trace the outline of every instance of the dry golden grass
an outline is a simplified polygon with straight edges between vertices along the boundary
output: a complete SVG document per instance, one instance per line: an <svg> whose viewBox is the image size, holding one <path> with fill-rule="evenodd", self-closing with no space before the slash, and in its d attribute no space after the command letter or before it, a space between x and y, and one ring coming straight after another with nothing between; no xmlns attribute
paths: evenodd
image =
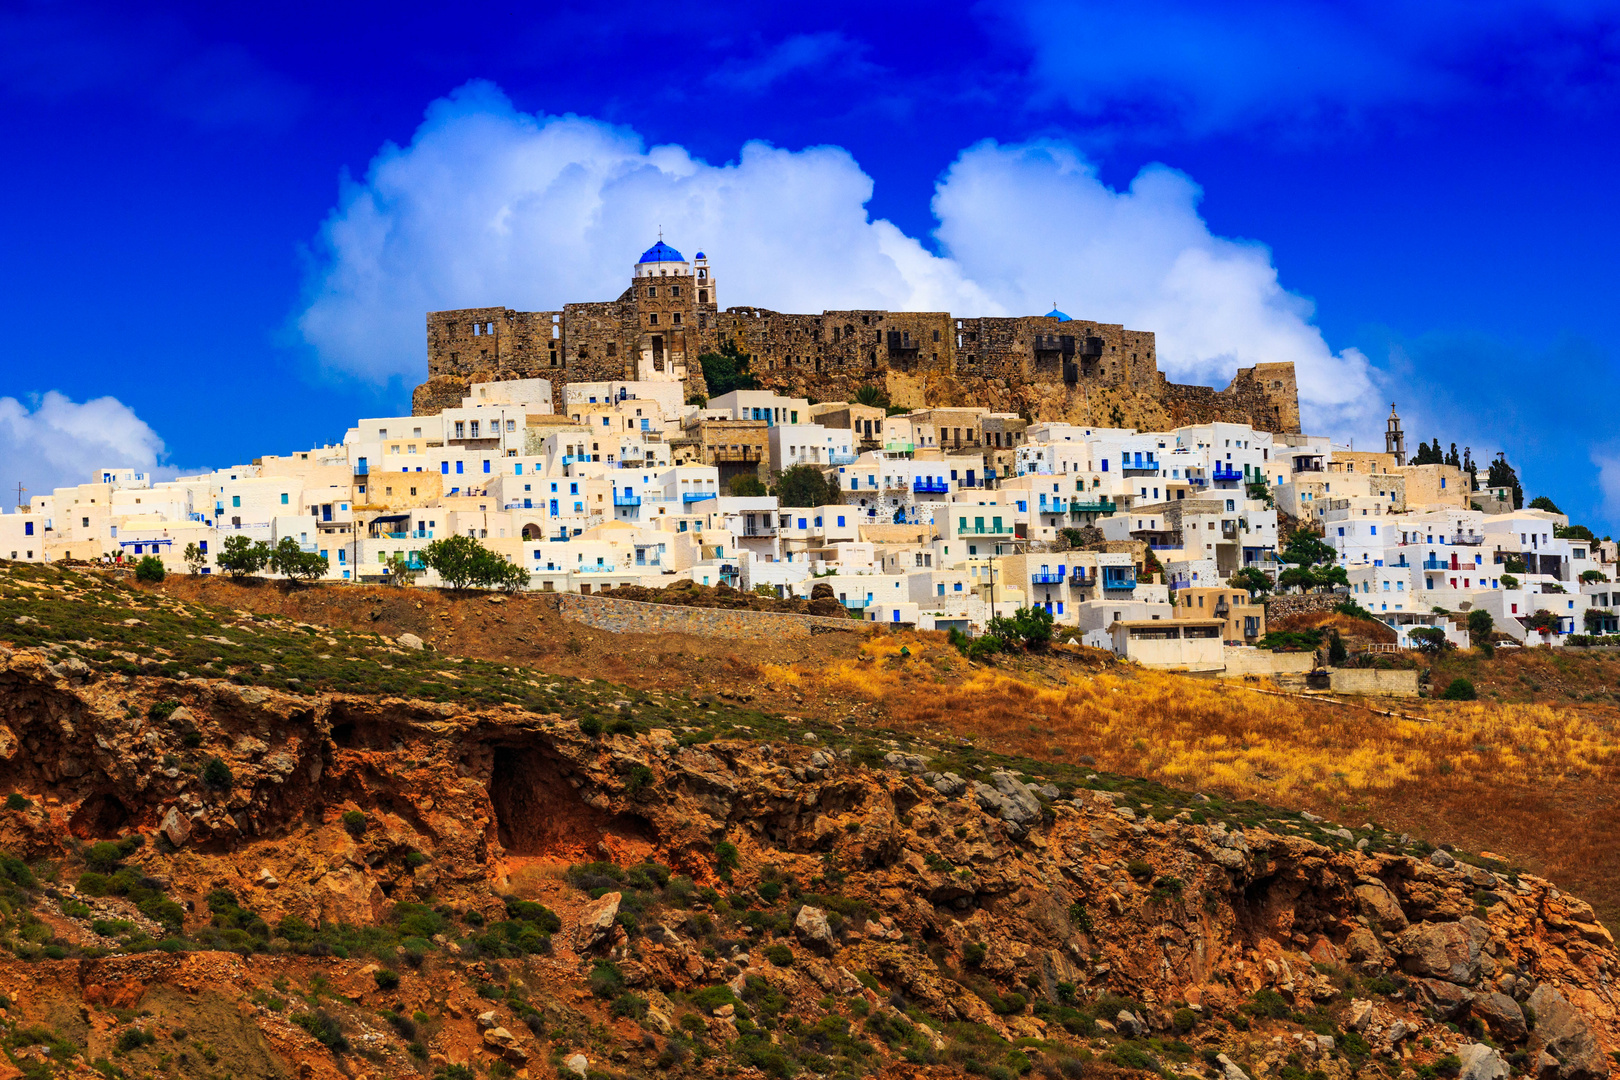
<svg viewBox="0 0 1620 1080"><path fill-rule="evenodd" d="M1101 769L1288 807L1311 808L1357 825L1365 817L1378 817L1388 826L1509 855L1542 872L1582 881L1599 905L1620 911L1620 847L1592 805L1620 776L1619 713L1610 705L1419 701L1399 703L1398 710L1423 719L1390 718L1365 709L1256 692L1238 684L1118 665L1079 674L1061 661L988 667L968 664L936 634L899 634L870 638L858 658L823 665L761 666L760 681L808 695L866 699L876 704L888 726L914 733L972 738L984 748L1046 760L1074 761L1088 754Z"/></svg>

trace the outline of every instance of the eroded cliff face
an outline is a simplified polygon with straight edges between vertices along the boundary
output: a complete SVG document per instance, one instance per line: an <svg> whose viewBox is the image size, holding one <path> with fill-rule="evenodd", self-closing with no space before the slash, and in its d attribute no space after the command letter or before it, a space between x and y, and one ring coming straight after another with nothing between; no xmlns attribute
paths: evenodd
<svg viewBox="0 0 1620 1080"><path fill-rule="evenodd" d="M199 679L180 682L107 674L49 653L0 650L0 791L18 794L0 814L0 845L13 859L0 977L11 1032L47 1028L67 1042L42 1057L39 1031L9 1045L15 1059L76 1067L107 1054L154 1067L161 1053L185 1076L231 1065L238 1075L425 1075L454 1063L500 1061L538 1075L583 1053L592 1071L700 1073L736 1066L775 1074L898 1070L1144 1068L1223 1076L1347 1076L1404 1064L1493 1078L1513 1070L1576 1080L1608 1075L1617 1029L1612 941L1585 904L1536 878L1446 855L1370 854L1188 808L1161 821L1111 791L1108 777L1069 791L992 766L970 776L934 772L926 755L895 751L877 767L822 744L681 743L679 730L589 734L556 716L389 699L304 696ZM332 1021L349 1050L322 1046L316 1012Z"/></svg>

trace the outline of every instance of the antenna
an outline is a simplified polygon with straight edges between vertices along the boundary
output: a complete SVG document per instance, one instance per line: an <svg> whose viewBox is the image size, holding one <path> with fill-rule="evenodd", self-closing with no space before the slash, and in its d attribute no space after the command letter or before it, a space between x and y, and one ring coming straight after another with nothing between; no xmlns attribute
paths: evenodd
<svg viewBox="0 0 1620 1080"><path fill-rule="evenodd" d="M17 499L16 506L19 511L23 511L25 507L23 500L23 493L28 490L20 481L17 486Z"/></svg>

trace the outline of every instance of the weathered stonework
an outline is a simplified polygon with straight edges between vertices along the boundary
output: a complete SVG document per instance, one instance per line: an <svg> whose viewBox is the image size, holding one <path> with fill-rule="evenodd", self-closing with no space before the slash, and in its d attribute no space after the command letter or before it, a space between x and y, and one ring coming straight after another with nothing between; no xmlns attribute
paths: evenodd
<svg viewBox="0 0 1620 1080"><path fill-rule="evenodd" d="M428 391L437 381L539 377L551 379L558 405L565 382L681 378L688 394L705 394L698 357L728 342L752 358L748 367L761 386L784 394L826 401L850 400L862 385L879 385L895 405L906 407L984 407L1037 419L1156 429L1219 420L1248 423L1273 432L1299 432L1298 394L1292 363L1264 364L1240 370L1226 389L1169 383L1157 368L1155 335L1117 325L1044 316L957 318L946 312L824 311L819 314L787 314L756 307L718 308L716 282L702 259L688 273L636 278L614 301L568 304L559 312L520 312L498 307L432 312L427 315L428 381L412 398L416 414L436 412L450 398L450 382Z"/></svg>
<svg viewBox="0 0 1620 1080"><path fill-rule="evenodd" d="M754 640L762 638L805 638L824 633L865 633L871 626L860 621L792 613L706 608L659 604L559 592L555 597L559 612L566 619L604 631L618 633L680 633Z"/></svg>

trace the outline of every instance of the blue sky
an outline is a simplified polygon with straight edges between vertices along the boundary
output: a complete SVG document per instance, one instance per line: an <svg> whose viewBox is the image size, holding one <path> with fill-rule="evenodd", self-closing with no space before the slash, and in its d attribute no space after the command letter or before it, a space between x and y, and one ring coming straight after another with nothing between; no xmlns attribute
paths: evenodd
<svg viewBox="0 0 1620 1080"><path fill-rule="evenodd" d="M0 484L40 489L119 456L188 470L339 439L354 417L403 410L423 364L422 310L477 302L539 307L615 294L652 228L715 259L724 301L809 309L856 301L986 312L1063 309L1157 331L1174 376L1220 383L1238 362L1295 358L1314 375L1306 410L1323 428L1368 446L1397 399L1412 442L1437 435L1485 459L1505 449L1528 487L1605 532L1620 530L1620 357L1616 357L1620 68L1620 3L1097 3L700 5L658 16L644 8L556 4L529 13L504 6L284 5L260 17L226 6L13 4L0 11L0 199Z"/></svg>

